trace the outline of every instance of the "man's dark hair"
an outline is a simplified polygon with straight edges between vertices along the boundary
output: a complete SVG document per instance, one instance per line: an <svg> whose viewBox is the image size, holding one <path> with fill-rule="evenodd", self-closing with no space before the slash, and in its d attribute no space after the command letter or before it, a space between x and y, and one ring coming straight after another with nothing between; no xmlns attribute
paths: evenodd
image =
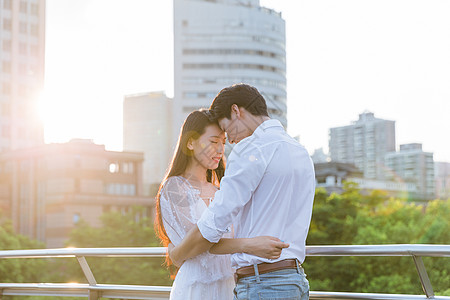
<svg viewBox="0 0 450 300"><path fill-rule="evenodd" d="M217 120L224 118L231 119L231 106L235 103L238 107L242 107L255 116L268 116L266 101L256 88L247 84L240 83L222 89L215 97L210 107L210 110L214 119Z"/></svg>

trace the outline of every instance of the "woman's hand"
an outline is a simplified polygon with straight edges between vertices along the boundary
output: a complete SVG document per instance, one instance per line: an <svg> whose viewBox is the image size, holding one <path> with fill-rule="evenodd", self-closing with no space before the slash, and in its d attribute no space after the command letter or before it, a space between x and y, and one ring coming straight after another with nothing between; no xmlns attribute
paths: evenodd
<svg viewBox="0 0 450 300"><path fill-rule="evenodd" d="M257 236L259 237L249 238L244 240L245 245L244 246L245 252L253 255L268 259L275 259L279 258L283 249L289 247L289 244L285 243L279 239L275 237L269 236Z"/></svg>
<svg viewBox="0 0 450 300"><path fill-rule="evenodd" d="M175 247L172 243L170 243L167 248L168 254L170 259L175 266L179 268L183 263L183 261L178 261L175 254L176 254L175 251L172 251L176 248Z"/></svg>

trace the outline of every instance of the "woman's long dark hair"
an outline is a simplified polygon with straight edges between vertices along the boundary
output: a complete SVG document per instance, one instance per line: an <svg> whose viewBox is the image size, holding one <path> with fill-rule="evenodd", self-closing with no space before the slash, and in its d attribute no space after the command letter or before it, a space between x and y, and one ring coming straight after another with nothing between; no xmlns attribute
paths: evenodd
<svg viewBox="0 0 450 300"><path fill-rule="evenodd" d="M171 241L164 228L161 212L160 201L160 194L165 181L170 177L182 175L185 171L193 154L192 151L187 148L187 144L190 138L196 140L204 133L207 126L218 123L211 118L209 111L205 110L200 110L190 113L184 122L179 136L175 152L166 174L160 185L156 198L156 203L155 208L156 212L155 221L155 231L161 242L164 247L167 247ZM221 159L218 168L214 170L208 169L205 174L208 182L218 186L224 174L225 166L223 159ZM166 264L172 272L174 267L167 254L166 259Z"/></svg>

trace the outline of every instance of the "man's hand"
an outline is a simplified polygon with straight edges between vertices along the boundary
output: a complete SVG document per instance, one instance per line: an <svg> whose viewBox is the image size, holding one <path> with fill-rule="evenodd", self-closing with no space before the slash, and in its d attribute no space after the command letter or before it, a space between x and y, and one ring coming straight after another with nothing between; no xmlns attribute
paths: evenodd
<svg viewBox="0 0 450 300"><path fill-rule="evenodd" d="M257 237L245 239L245 252L253 255L268 259L275 259L279 258L283 249L289 247L289 244L284 242L279 239L275 237L269 236L259 236Z"/></svg>

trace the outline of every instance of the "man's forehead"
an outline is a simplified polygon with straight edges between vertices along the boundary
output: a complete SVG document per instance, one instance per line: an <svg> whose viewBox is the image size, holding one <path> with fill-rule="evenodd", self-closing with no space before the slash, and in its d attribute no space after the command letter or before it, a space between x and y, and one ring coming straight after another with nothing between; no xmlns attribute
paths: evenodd
<svg viewBox="0 0 450 300"><path fill-rule="evenodd" d="M223 118L218 120L219 126L223 131L225 131L227 123L227 119L225 117Z"/></svg>

